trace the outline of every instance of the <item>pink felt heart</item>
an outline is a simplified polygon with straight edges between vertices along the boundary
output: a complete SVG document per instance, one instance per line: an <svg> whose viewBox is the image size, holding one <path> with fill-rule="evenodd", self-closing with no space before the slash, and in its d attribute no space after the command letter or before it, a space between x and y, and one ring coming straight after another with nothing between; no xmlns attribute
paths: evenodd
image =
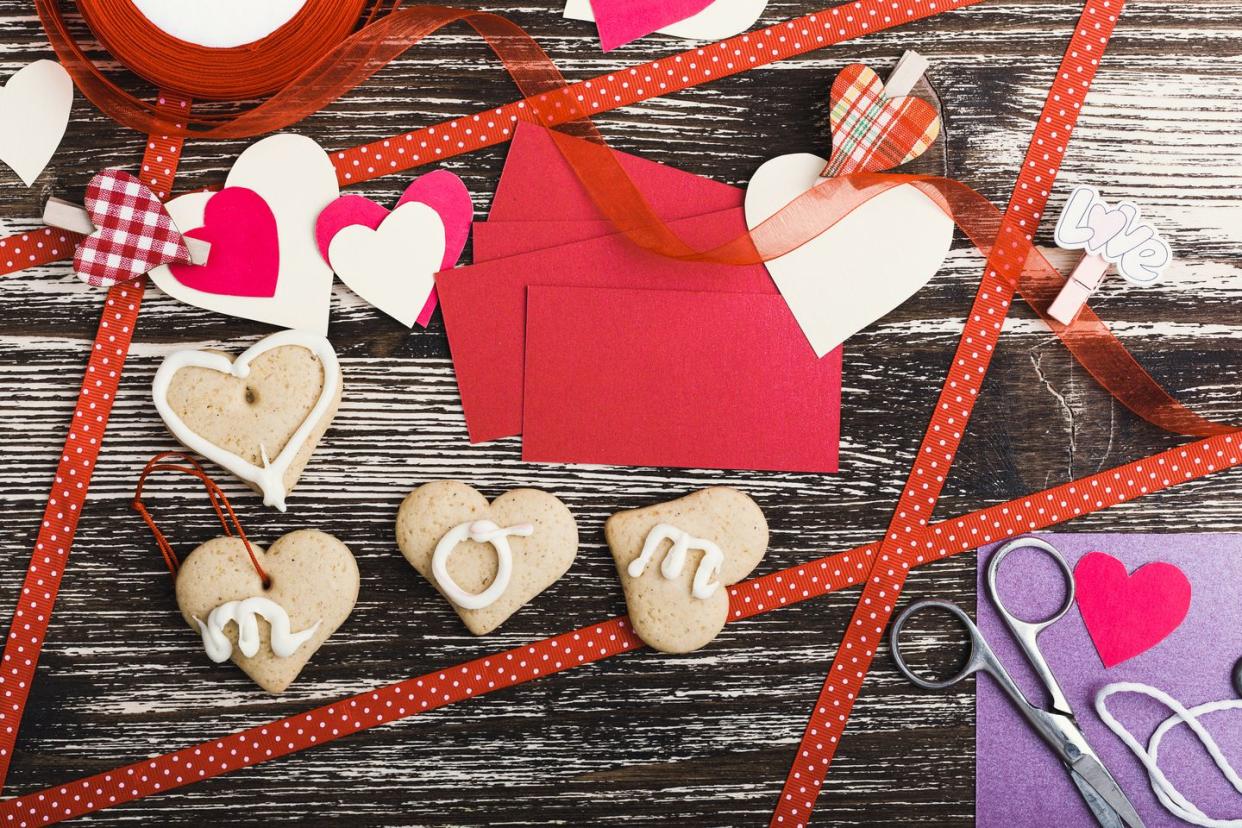
<svg viewBox="0 0 1242 828"><path fill-rule="evenodd" d="M1074 571L1079 611L1104 665L1109 669L1156 646L1180 626L1188 613L1191 597L1191 585L1185 574L1176 566L1161 562L1148 564L1129 574L1123 562L1103 552L1093 552L1081 558Z"/></svg>
<svg viewBox="0 0 1242 828"><path fill-rule="evenodd" d="M211 196L204 210L204 226L187 231L186 235L209 242L213 246L208 260L204 265L174 264L169 269L177 280L188 287L210 294L244 297L271 297L275 295L279 273L279 237L275 216L266 201L253 190L240 187L228 187Z"/></svg>
<svg viewBox="0 0 1242 828"><path fill-rule="evenodd" d="M459 259L468 239L474 215L473 203L468 189L458 176L445 170L437 170L422 176L412 182L402 194L394 209L411 202L427 204L439 215L445 230L445 251L440 269L452 268ZM321 255L328 262L331 240L344 228L351 225L362 225L376 230L390 214L389 210L369 199L358 195L346 195L338 198L322 211L316 224L316 239ZM426 327L437 305L437 295L433 287L417 320L421 326Z"/></svg>
<svg viewBox="0 0 1242 828"><path fill-rule="evenodd" d="M673 24L694 16L712 4L713 0L590 0L593 15L596 20L604 52L614 49Z"/></svg>

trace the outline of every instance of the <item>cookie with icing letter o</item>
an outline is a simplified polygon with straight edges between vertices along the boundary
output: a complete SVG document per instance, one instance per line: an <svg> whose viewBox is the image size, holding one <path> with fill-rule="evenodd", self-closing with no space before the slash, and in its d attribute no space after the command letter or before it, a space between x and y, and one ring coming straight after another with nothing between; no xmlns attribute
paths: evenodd
<svg viewBox="0 0 1242 828"><path fill-rule="evenodd" d="M229 470L263 495L265 504L284 511L286 498L300 477L311 456L334 417L341 400L343 378L335 352L326 338L308 332L289 330L268 336L236 357L215 351L181 350L168 355L152 382L156 409L174 436L186 447Z"/></svg>
<svg viewBox="0 0 1242 828"><path fill-rule="evenodd" d="M421 486L406 497L399 511L396 524L397 543L408 562L448 600L471 632L482 636L498 628L512 615L566 573L576 557L579 539L576 521L566 506L553 495L534 489L515 489L490 502L474 488L456 481L437 481Z"/></svg>
<svg viewBox="0 0 1242 828"><path fill-rule="evenodd" d="M729 487L712 487L669 502L615 514L605 523L605 536L611 550L625 594L631 622L637 635L649 646L668 653L687 653L705 646L715 638L727 621L729 601L727 587L746 578L765 556L769 535L767 522L759 506L743 492Z"/></svg>
<svg viewBox="0 0 1242 828"><path fill-rule="evenodd" d="M197 633L208 658L217 663L231 660L269 693L279 694L288 687L319 648L351 614L359 592L359 573L353 554L340 540L319 530L297 530L282 537L265 550L251 540L251 549L270 581L265 587L242 540L236 536L218 537L197 547L183 562L176 574L176 599L186 623Z"/></svg>

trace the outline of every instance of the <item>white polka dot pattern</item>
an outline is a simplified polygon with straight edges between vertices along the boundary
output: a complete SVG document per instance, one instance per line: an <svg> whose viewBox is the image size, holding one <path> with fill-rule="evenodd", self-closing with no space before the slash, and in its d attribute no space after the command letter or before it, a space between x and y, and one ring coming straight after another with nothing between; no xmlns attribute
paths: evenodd
<svg viewBox="0 0 1242 828"><path fill-rule="evenodd" d="M1087 0L1046 100L1007 211L928 428L889 527L872 562L864 590L828 672L773 813L770 826L798 828L807 824L848 719L912 566L923 559L930 520L965 431L995 349L1043 211L1084 100L1125 0Z"/></svg>
<svg viewBox="0 0 1242 828"><path fill-rule="evenodd" d="M509 141L517 121L556 126L744 72L865 35L982 2L978 0L857 0L658 60L613 72L504 106L331 154L342 187Z"/></svg>
<svg viewBox="0 0 1242 828"><path fill-rule="evenodd" d="M52 488L0 664L0 788L6 778L16 737L50 618L112 408L144 293L146 276L110 287ZM144 170L157 155L166 158L158 173L143 174L143 182L163 198L168 194L182 142L165 136L148 142ZM174 105L179 109L189 105L179 99ZM169 104L162 96L159 103L168 109Z"/></svg>
<svg viewBox="0 0 1242 828"><path fill-rule="evenodd" d="M0 826L27 828L50 824L177 788L334 741L340 738L641 648L626 618L618 618L359 694L322 707L89 777L0 802ZM1242 464L1241 432L1210 438L1016 500L931 526L911 565L924 565L974 549L991 541L1046 528L1079 516L1152 494ZM880 545L878 541L730 587L730 623L863 583Z"/></svg>

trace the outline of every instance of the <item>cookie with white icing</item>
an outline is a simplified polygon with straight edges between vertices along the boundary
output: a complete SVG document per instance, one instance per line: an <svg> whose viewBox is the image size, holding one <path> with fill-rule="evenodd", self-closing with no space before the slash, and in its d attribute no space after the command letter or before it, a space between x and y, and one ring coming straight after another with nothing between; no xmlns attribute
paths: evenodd
<svg viewBox="0 0 1242 828"><path fill-rule="evenodd" d="M671 653L693 652L711 642L726 624L728 613L728 586L746 578L764 558L768 543L768 527L762 511L750 497L731 487L712 487L666 503L615 514L605 523L605 537L611 549L626 598L630 619L637 635L655 649Z"/></svg>
<svg viewBox="0 0 1242 828"><path fill-rule="evenodd" d="M533 489L516 489L502 495L490 503L474 488L455 481L437 481L421 486L405 498L396 521L397 543L408 562L448 600L471 632L482 636L498 628L514 613L557 580L571 567L578 549L577 524L567 507L551 494Z"/></svg>
<svg viewBox="0 0 1242 828"><path fill-rule="evenodd" d="M184 619L199 637L206 656L217 663L230 659L266 691L277 695L289 686L312 656L351 614L359 592L359 572L351 551L335 537L316 530L299 530L281 537L266 551L251 541L251 548L271 583L266 589L243 543L238 537L219 537L197 547L179 567L176 578L176 598Z"/></svg>
<svg viewBox="0 0 1242 828"><path fill-rule="evenodd" d="M311 456L335 415L341 399L343 379L334 349L324 337L302 331L283 331L260 341L236 358L216 351L178 351L166 357L153 382L153 396L158 411L173 435L185 446L229 470L263 495L265 504L284 511L286 497L298 481Z"/></svg>

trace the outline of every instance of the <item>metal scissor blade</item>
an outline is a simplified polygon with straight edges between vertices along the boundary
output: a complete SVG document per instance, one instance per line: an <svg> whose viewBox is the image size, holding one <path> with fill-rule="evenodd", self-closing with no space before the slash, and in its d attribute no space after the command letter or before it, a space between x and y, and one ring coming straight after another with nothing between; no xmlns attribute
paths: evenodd
<svg viewBox="0 0 1242 828"><path fill-rule="evenodd" d="M1143 821L1109 772L1094 755L1085 755L1080 757L1071 765L1071 775L1096 814L1100 817L1100 811L1096 808L1092 798L1088 796L1084 787L1089 787L1104 804L1129 828L1145 828Z"/></svg>
<svg viewBox="0 0 1242 828"><path fill-rule="evenodd" d="M1070 774L1071 779L1077 787L1101 828L1126 828L1116 811L1112 809L1087 781L1076 772L1071 769Z"/></svg>

